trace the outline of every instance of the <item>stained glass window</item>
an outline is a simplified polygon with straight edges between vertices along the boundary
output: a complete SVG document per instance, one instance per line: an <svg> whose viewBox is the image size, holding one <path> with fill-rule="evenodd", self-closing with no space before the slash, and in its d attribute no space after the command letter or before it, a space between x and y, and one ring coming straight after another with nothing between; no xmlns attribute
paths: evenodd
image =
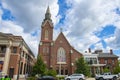
<svg viewBox="0 0 120 80"><path fill-rule="evenodd" d="M65 51L62 47L60 47L57 52L57 62L66 62L66 58Z"/></svg>

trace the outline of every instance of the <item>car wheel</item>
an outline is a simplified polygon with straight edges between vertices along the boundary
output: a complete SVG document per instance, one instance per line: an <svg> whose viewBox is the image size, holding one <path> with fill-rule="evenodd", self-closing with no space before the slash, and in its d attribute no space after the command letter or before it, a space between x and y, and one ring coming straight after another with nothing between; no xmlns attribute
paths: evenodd
<svg viewBox="0 0 120 80"><path fill-rule="evenodd" d="M81 77L79 80L83 80Z"/></svg>
<svg viewBox="0 0 120 80"><path fill-rule="evenodd" d="M105 80L102 78L102 77L98 79L100 80Z"/></svg>
<svg viewBox="0 0 120 80"><path fill-rule="evenodd" d="M70 80L68 77L66 80Z"/></svg>
<svg viewBox="0 0 120 80"><path fill-rule="evenodd" d="M117 80L117 77L113 77L113 80Z"/></svg>

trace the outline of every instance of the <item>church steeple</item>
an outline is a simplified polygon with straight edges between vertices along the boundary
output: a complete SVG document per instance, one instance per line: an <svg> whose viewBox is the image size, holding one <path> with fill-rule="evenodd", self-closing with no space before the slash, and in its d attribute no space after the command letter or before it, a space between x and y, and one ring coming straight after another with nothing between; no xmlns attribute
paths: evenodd
<svg viewBox="0 0 120 80"><path fill-rule="evenodd" d="M45 17L44 21L47 20L51 20L51 15L50 10L48 5L47 11L46 9Z"/></svg>
<svg viewBox="0 0 120 80"><path fill-rule="evenodd" d="M50 11L49 6L48 7L45 14L45 18L43 22L42 21L41 29L41 33L42 37L41 35L41 41L53 41L53 24L51 19L51 15Z"/></svg>
<svg viewBox="0 0 120 80"><path fill-rule="evenodd" d="M46 11L46 13L50 13L50 12L49 5Z"/></svg>

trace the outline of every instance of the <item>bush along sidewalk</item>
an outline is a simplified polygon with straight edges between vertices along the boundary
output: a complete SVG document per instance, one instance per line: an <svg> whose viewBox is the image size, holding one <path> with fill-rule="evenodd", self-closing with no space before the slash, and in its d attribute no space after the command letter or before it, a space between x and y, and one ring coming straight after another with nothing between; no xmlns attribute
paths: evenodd
<svg viewBox="0 0 120 80"><path fill-rule="evenodd" d="M0 78L0 80L11 80L11 78Z"/></svg>

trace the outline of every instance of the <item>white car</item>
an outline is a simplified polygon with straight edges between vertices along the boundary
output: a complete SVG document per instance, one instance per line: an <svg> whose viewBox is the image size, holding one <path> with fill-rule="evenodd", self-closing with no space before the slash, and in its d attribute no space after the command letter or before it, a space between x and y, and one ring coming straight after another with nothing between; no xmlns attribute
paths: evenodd
<svg viewBox="0 0 120 80"><path fill-rule="evenodd" d="M97 75L96 75L95 79L98 80L103 80L107 79L108 80L108 79L117 80L118 76L119 75L112 74L109 72L110 73L105 73Z"/></svg>
<svg viewBox="0 0 120 80"><path fill-rule="evenodd" d="M82 74L73 74L64 78L66 79L64 80L85 80L85 76Z"/></svg>
<svg viewBox="0 0 120 80"><path fill-rule="evenodd" d="M120 77L120 73L118 73L118 77Z"/></svg>
<svg viewBox="0 0 120 80"><path fill-rule="evenodd" d="M5 75L5 73L1 72L0 73L0 78L3 78Z"/></svg>

